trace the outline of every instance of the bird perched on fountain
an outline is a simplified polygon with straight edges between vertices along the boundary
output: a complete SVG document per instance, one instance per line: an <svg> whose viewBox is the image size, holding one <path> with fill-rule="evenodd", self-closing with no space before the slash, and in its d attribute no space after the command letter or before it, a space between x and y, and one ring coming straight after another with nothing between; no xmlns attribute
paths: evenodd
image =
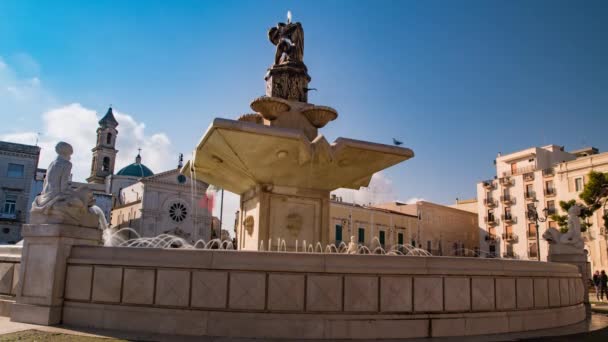
<svg viewBox="0 0 608 342"><path fill-rule="evenodd" d="M403 142L398 140L394 138L392 138L393 142L394 145L399 146L403 144Z"/></svg>

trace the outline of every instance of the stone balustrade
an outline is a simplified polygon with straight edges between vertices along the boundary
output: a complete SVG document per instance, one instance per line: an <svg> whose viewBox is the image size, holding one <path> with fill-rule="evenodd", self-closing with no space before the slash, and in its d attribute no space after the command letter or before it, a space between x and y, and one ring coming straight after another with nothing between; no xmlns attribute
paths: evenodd
<svg viewBox="0 0 608 342"><path fill-rule="evenodd" d="M564 264L514 260L437 257L411 257L368 255L353 255L149 249L73 246L68 260L63 311L63 323L76 326L168 334L272 338L393 338L476 335L514 332L562 326L579 322L585 318L583 281L576 267Z"/></svg>

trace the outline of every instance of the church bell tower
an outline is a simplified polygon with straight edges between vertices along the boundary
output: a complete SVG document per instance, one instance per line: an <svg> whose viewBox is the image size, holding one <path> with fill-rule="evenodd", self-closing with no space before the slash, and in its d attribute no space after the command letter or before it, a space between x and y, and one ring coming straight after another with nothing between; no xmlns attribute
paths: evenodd
<svg viewBox="0 0 608 342"><path fill-rule="evenodd" d="M110 175L114 173L115 162L117 151L115 148L116 139L118 131L116 129L118 123L114 117L112 107L110 106L106 114L99 122L99 127L97 130L97 139L96 146L92 149L93 155L90 177L86 178L88 183L93 183L104 184L106 176Z"/></svg>

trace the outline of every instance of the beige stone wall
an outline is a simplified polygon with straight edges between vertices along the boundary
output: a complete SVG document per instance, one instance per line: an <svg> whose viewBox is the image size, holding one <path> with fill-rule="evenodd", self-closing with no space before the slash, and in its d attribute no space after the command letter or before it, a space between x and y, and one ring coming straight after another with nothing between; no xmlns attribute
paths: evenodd
<svg viewBox="0 0 608 342"><path fill-rule="evenodd" d="M378 207L415 216L418 217L409 232L410 239L409 243L415 242L417 247L428 250L435 255L453 256L454 255L468 255L472 256L479 245L479 233L478 216L474 213L424 201L420 201L414 204L406 205L393 202L378 205Z"/></svg>
<svg viewBox="0 0 608 342"><path fill-rule="evenodd" d="M541 263L486 259L345 255L328 254L169 250L73 246L67 269L62 323L82 327L126 330L145 333L267 338L315 338L328 339L395 338L492 334L541 329L573 324L585 319L583 283L575 266L553 263Z"/></svg>
<svg viewBox="0 0 608 342"><path fill-rule="evenodd" d="M21 253L22 248L17 246L0 246L0 316L9 316L10 312L10 307L13 302L17 292L17 287L19 283L19 277Z"/></svg>
<svg viewBox="0 0 608 342"><path fill-rule="evenodd" d="M477 203L478 203L477 199L469 199L467 200L457 200L455 204L448 206L450 207L461 210L466 211L477 214L478 212L478 208Z"/></svg>
<svg viewBox="0 0 608 342"><path fill-rule="evenodd" d="M364 241L363 245L370 247L377 247L379 241L374 241L374 238L379 239L380 232L384 232L385 238L385 249L390 249L398 243L399 234L403 234L403 243L408 245L411 241L411 232L415 229L417 222L417 217L375 208L363 207L345 203L337 202L330 202L330 223L328 228L329 242L338 246L342 241L348 244L352 235L358 240L358 233L359 229L364 229ZM342 240L336 239L337 226L340 226L342 230Z"/></svg>

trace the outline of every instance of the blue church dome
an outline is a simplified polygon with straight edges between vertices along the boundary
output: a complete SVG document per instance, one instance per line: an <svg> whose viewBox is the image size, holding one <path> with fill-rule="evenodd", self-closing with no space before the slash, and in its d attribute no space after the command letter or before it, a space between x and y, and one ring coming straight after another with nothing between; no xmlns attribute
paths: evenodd
<svg viewBox="0 0 608 342"><path fill-rule="evenodd" d="M116 175L121 176L130 176L142 178L142 177L146 177L154 175L154 174L148 167L141 163L141 157L138 153L135 163L129 165L121 169Z"/></svg>

